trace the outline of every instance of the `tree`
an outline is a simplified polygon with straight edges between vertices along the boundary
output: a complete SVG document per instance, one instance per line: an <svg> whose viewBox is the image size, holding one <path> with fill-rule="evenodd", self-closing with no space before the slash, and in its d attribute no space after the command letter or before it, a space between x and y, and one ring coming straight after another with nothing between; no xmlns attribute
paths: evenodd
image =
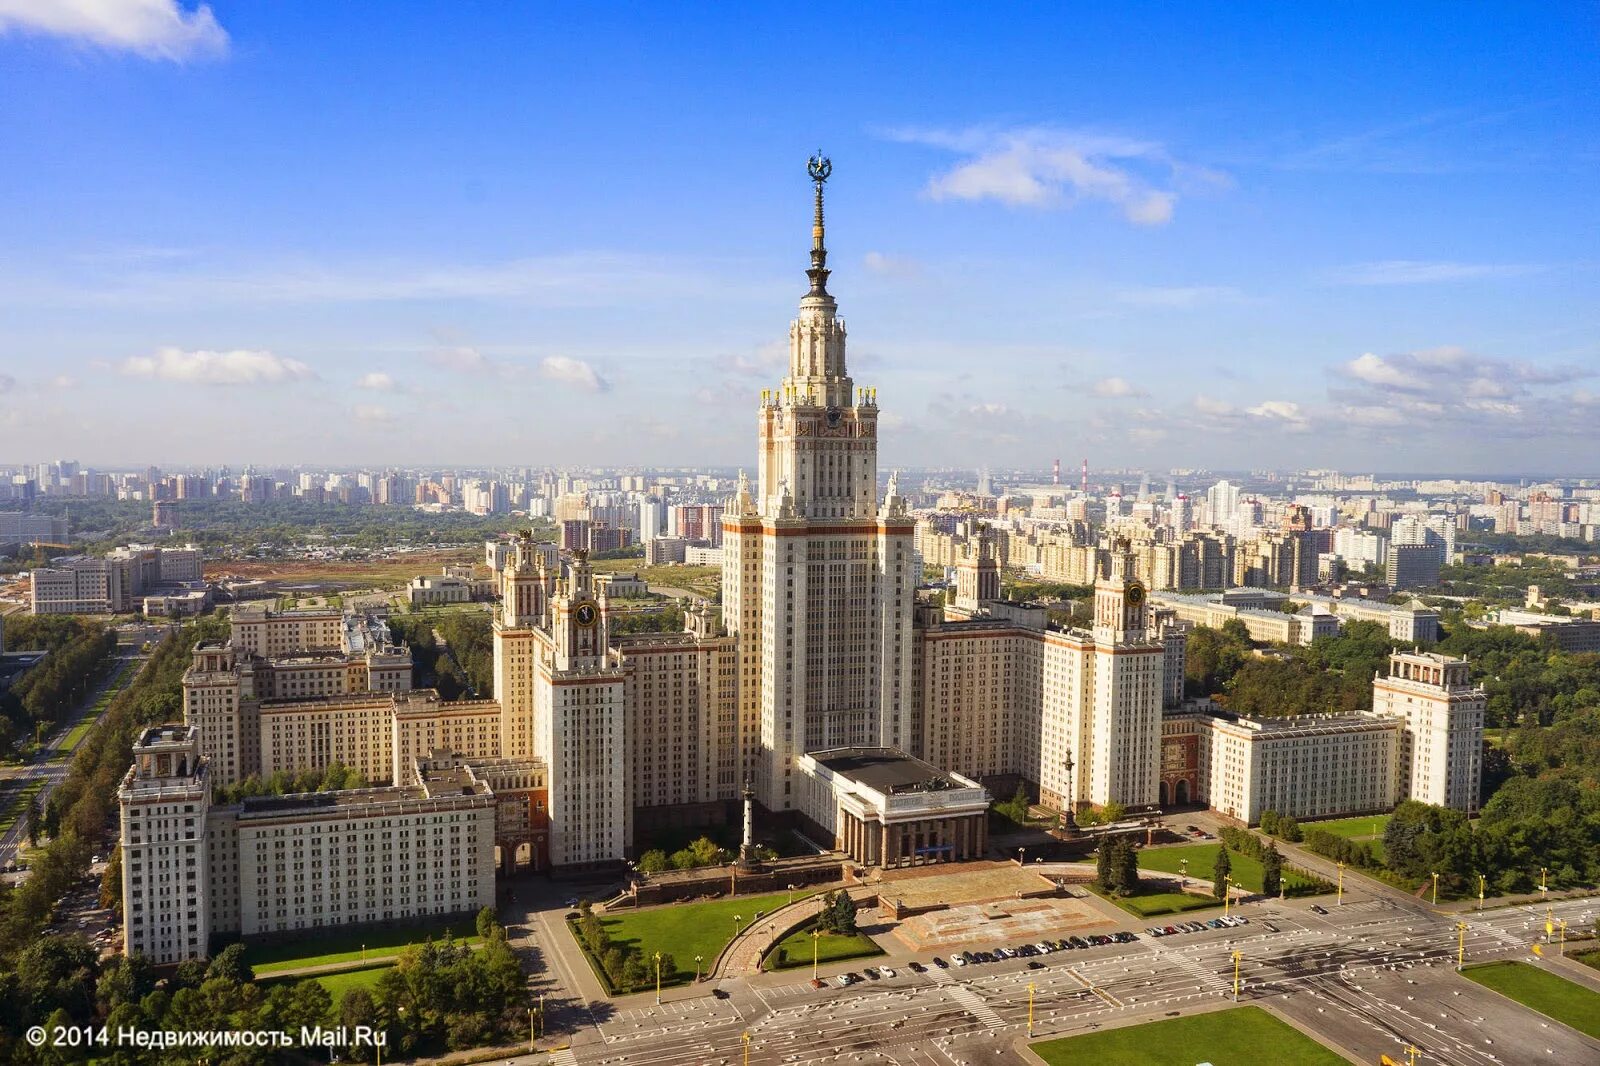
<svg viewBox="0 0 1600 1066"><path fill-rule="evenodd" d="M1112 841L1107 838L1102 838L1097 848L1097 883L1102 891L1110 892L1114 890L1114 863Z"/></svg>
<svg viewBox="0 0 1600 1066"><path fill-rule="evenodd" d="M1137 851L1131 840L1125 837L1119 840L1114 853L1115 875L1118 893L1127 896L1136 895L1139 887L1138 862Z"/></svg>
<svg viewBox="0 0 1600 1066"><path fill-rule="evenodd" d="M485 941L492 940L503 931L496 920L493 908L486 906L481 908L476 917L475 924L477 935Z"/></svg>
<svg viewBox="0 0 1600 1066"><path fill-rule="evenodd" d="M213 958L206 972L207 980L220 978L241 985L254 982L253 970L246 960L246 947L241 943L233 943Z"/></svg>
<svg viewBox="0 0 1600 1066"><path fill-rule="evenodd" d="M1213 865L1213 874L1214 878L1213 891L1213 897L1221 901L1227 894L1227 878L1231 871L1231 861L1228 850L1219 845L1217 858Z"/></svg>
<svg viewBox="0 0 1600 1066"><path fill-rule="evenodd" d="M848 892L841 890L836 893L834 905L833 923L835 931L842 935L853 935L857 930L856 918L857 912L856 904Z"/></svg>
<svg viewBox="0 0 1600 1066"><path fill-rule="evenodd" d="M99 902L101 907L116 911L121 910L122 898L122 854L120 846L113 846L106 868L102 876L99 894Z"/></svg>
<svg viewBox="0 0 1600 1066"><path fill-rule="evenodd" d="M1303 835L1297 820L1293 816L1284 815L1278 821L1279 831L1277 835L1292 843L1302 841Z"/></svg>
<svg viewBox="0 0 1600 1066"><path fill-rule="evenodd" d="M28 839L30 847L36 847L38 843L42 811L38 799L37 792L29 797L26 814Z"/></svg>
<svg viewBox="0 0 1600 1066"><path fill-rule="evenodd" d="M1261 831L1271 836L1279 836L1279 816L1276 811L1270 809L1263 811L1259 823Z"/></svg>
<svg viewBox="0 0 1600 1066"><path fill-rule="evenodd" d="M1278 895L1281 889L1282 869L1282 858L1276 847L1275 842L1270 843L1263 859L1263 893L1268 896Z"/></svg>
<svg viewBox="0 0 1600 1066"><path fill-rule="evenodd" d="M663 849L651 849L642 854L638 862L638 868L640 872L648 874L660 873L668 869L668 858Z"/></svg>

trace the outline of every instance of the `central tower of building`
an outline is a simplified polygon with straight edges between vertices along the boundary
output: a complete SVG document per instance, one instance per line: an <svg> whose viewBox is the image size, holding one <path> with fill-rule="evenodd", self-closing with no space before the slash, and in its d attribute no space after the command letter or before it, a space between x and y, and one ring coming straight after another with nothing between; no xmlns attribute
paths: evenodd
<svg viewBox="0 0 1600 1066"><path fill-rule="evenodd" d="M763 391L758 411L759 469L755 493L744 480L724 520L723 621L738 643L740 717L758 797L770 811L795 808L795 757L809 750L856 745L903 747L912 739L912 603L918 574L913 551L913 526L892 479L880 506L877 484L877 408L875 390L855 387L846 366L846 330L827 285L823 192L832 164L819 153L807 166L815 189L808 289L790 328L789 369L778 388Z"/></svg>

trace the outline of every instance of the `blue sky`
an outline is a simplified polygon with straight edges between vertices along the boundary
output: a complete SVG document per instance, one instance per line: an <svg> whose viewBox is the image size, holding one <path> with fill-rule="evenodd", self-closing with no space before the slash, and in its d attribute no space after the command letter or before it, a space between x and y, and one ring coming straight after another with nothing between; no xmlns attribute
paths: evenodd
<svg viewBox="0 0 1600 1066"><path fill-rule="evenodd" d="M177 3L173 0L0 0L0 463L70 456L92 463L747 463L754 459L754 398L782 375L786 329L802 291L810 212L804 158L819 145L833 158L828 243L856 381L879 387L887 463L1123 466L1595 473L1600 431L1600 8L1593 4L1086 5L1023 7L828 4L615 8L477 4Z"/></svg>

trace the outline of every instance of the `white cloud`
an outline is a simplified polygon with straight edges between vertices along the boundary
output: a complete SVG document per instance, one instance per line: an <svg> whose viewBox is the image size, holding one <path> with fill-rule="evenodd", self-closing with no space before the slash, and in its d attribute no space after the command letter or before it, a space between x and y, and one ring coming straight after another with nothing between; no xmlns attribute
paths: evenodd
<svg viewBox="0 0 1600 1066"><path fill-rule="evenodd" d="M1247 409L1247 413L1258 418L1284 424L1287 428L1298 429L1309 428L1309 421L1298 403L1289 401L1269 400Z"/></svg>
<svg viewBox="0 0 1600 1066"><path fill-rule="evenodd" d="M1110 398L1135 397L1147 395L1144 391L1137 388L1125 379L1120 377L1108 377L1095 382L1092 390L1095 396Z"/></svg>
<svg viewBox="0 0 1600 1066"><path fill-rule="evenodd" d="M1333 272L1331 279L1335 284L1359 286L1384 286L1426 284L1523 275L1540 271L1543 267L1532 264L1498 264L1443 261L1387 260L1346 266Z"/></svg>
<svg viewBox="0 0 1600 1066"><path fill-rule="evenodd" d="M574 386L585 391L598 392L609 391L610 385L588 362L564 356L551 356L542 359L539 365L539 373L545 378Z"/></svg>
<svg viewBox="0 0 1600 1066"><path fill-rule="evenodd" d="M397 390L398 386L394 378L386 372L374 371L363 375L355 382L358 388L374 391L391 392Z"/></svg>
<svg viewBox="0 0 1600 1066"><path fill-rule="evenodd" d="M428 353L427 357L430 361L447 370L464 373L485 374L503 374L507 372L504 365L490 358L474 347L461 345L438 348Z"/></svg>
<svg viewBox="0 0 1600 1066"><path fill-rule="evenodd" d="M868 251L863 258L863 265L868 272L888 277L905 278L917 276L921 271L921 264L913 258L893 255L876 251Z"/></svg>
<svg viewBox="0 0 1600 1066"><path fill-rule="evenodd" d="M394 414L387 408L380 405L358 404L353 407L351 411L352 415L356 421L370 425L386 425L392 423L395 419Z"/></svg>
<svg viewBox="0 0 1600 1066"><path fill-rule="evenodd" d="M1348 363L1342 369L1347 375L1369 384L1412 390L1422 387L1422 381L1398 366L1372 353L1365 353Z"/></svg>
<svg viewBox="0 0 1600 1066"><path fill-rule="evenodd" d="M1058 208L1084 201L1101 201L1117 207L1128 220L1140 225L1163 225L1171 219L1178 196L1174 186L1187 179L1200 178L1212 185L1226 181L1217 174L1176 164L1160 144L1049 128L1023 128L1007 131L898 130L887 133L891 139L946 149L969 157L930 179L924 191L935 200L993 200L1012 207Z"/></svg>
<svg viewBox="0 0 1600 1066"><path fill-rule="evenodd" d="M201 4L191 12L174 0L0 0L0 32L18 31L56 37L108 49L130 51L148 58L180 62L189 58L225 55L230 38L215 18L209 5Z"/></svg>
<svg viewBox="0 0 1600 1066"><path fill-rule="evenodd" d="M4 374L0 374L0 394L8 393L15 389L17 385L17 379L12 376Z"/></svg>
<svg viewBox="0 0 1600 1066"><path fill-rule="evenodd" d="M1230 286L1178 286L1174 287L1144 287L1122 290L1115 295L1118 302L1136 306L1173 308L1184 309L1222 304L1234 304L1244 302L1244 297L1240 290Z"/></svg>
<svg viewBox="0 0 1600 1066"><path fill-rule="evenodd" d="M164 381L213 385L275 384L315 379L317 375L306 363L262 350L233 350L224 352L205 350L186 351L173 347L164 347L153 355L129 357L120 364L119 370L124 376L150 378Z"/></svg>
<svg viewBox="0 0 1600 1066"><path fill-rule="evenodd" d="M64 390L76 387L78 383L77 379L69 375L62 374L55 377L51 380L51 385L56 388Z"/></svg>
<svg viewBox="0 0 1600 1066"><path fill-rule="evenodd" d="M1193 405L1196 410L1203 414L1219 417L1230 417L1237 414L1236 408L1227 402L1203 395L1197 395L1193 401Z"/></svg>

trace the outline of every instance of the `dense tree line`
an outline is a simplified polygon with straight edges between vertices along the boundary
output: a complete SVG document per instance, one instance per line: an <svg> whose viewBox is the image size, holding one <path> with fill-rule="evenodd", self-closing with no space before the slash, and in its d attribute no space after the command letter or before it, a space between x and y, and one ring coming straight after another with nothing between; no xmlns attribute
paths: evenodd
<svg viewBox="0 0 1600 1066"><path fill-rule="evenodd" d="M48 652L44 660L28 670L0 695L0 751L9 752L33 740L38 732L55 730L108 672L117 646L117 634L102 623L77 616L13 616L6 620L5 640L8 651L41 650Z"/></svg>
<svg viewBox="0 0 1600 1066"><path fill-rule="evenodd" d="M145 1031L281 1030L298 1035L303 1026L366 1025L386 1032L390 1057L422 1056L521 1039L528 1033L529 1012L525 978L500 926L486 908L477 922L485 944L477 951L449 939L407 949L372 989L349 989L336 1005L323 985L314 979L257 984L243 944L230 945L208 962L188 960L163 980L140 955L101 960L93 946L80 935L50 935L34 941L17 956L14 970L0 975L0 993L7 1004L5 1035L0 1037L0 1061L42 1066L94 1059L123 1066L202 1061L224 1066L317 1063L327 1060L322 1049L197 1047L178 1050L140 1050L124 1047L78 1049L33 1048L15 1035L30 1026L101 1025ZM373 1061L372 1048L354 1048L341 1052L355 1061Z"/></svg>
<svg viewBox="0 0 1600 1066"><path fill-rule="evenodd" d="M1511 627L1491 626L1480 630L1459 624L1436 647L1443 653L1470 658L1474 682L1483 686L1488 696L1486 724L1491 727L1515 727L1519 725L1551 725L1583 709L1600 707L1600 655L1565 653Z"/></svg>
<svg viewBox="0 0 1600 1066"><path fill-rule="evenodd" d="M493 691L493 616L487 611L450 611L434 615L412 614L390 615L391 632L410 646L419 686L436 688L443 699L448 700L486 696Z"/></svg>
<svg viewBox="0 0 1600 1066"><path fill-rule="evenodd" d="M576 925L578 936L600 968L615 994L624 994L654 986L659 971L661 983L672 983L678 976L677 962L670 953L662 953L659 961L646 944L612 941L601 917L594 913L588 901L582 901Z"/></svg>
<svg viewBox="0 0 1600 1066"><path fill-rule="evenodd" d="M463 512L425 512L409 507L319 503L299 498L289 498L251 505L235 499L203 499L180 501L181 537L211 551L226 548L251 550L260 545L279 550L316 540L337 547L364 549L392 546L469 545L499 533L529 526L529 517L504 515L481 516ZM53 499L36 501L34 511L59 515L70 507L73 539L80 540L93 536L106 548L149 530L150 504L99 498ZM548 528L548 519L531 519L535 527Z"/></svg>
<svg viewBox="0 0 1600 1066"><path fill-rule="evenodd" d="M1347 622L1337 635L1319 638L1310 645L1274 648L1271 654L1257 655L1243 623L1231 618L1221 628L1197 627L1190 631L1186 652L1186 694L1197 697L1210 697L1237 713L1260 717L1316 713L1347 713L1371 708L1373 677L1386 667L1389 654L1405 645L1390 638L1387 628L1377 623L1358 621Z"/></svg>
<svg viewBox="0 0 1600 1066"><path fill-rule="evenodd" d="M303 769L293 773L279 770L264 778L253 774L232 785L213 785L212 802L217 805L236 803L246 798L261 796L278 796L299 793L335 791L370 787L370 783L360 769L334 761L325 770Z"/></svg>
<svg viewBox="0 0 1600 1066"><path fill-rule="evenodd" d="M11 1002L7 989L20 986L31 971L22 958L30 948L49 941L61 956L47 968L53 973L72 972L73 944L82 938L41 936L58 902L86 878L92 855L105 849L114 827L117 788L130 763L133 738L142 726L181 718L181 678L196 640L220 638L227 628L223 621L207 617L164 637L145 669L111 700L100 728L92 731L76 749L68 774L56 790L46 820L54 838L34 853L30 875L17 886L0 889L0 1001ZM62 978L28 983L31 1008L47 1015L58 1007L81 1003L81 981ZM0 1061L21 1061L20 1036L25 1027L18 1012L0 1012Z"/></svg>
<svg viewBox="0 0 1600 1066"><path fill-rule="evenodd" d="M615 635L656 632L674 633L683 631L685 620L683 608L675 604L667 604L656 610L643 611L635 610L611 612L609 623L610 632Z"/></svg>

